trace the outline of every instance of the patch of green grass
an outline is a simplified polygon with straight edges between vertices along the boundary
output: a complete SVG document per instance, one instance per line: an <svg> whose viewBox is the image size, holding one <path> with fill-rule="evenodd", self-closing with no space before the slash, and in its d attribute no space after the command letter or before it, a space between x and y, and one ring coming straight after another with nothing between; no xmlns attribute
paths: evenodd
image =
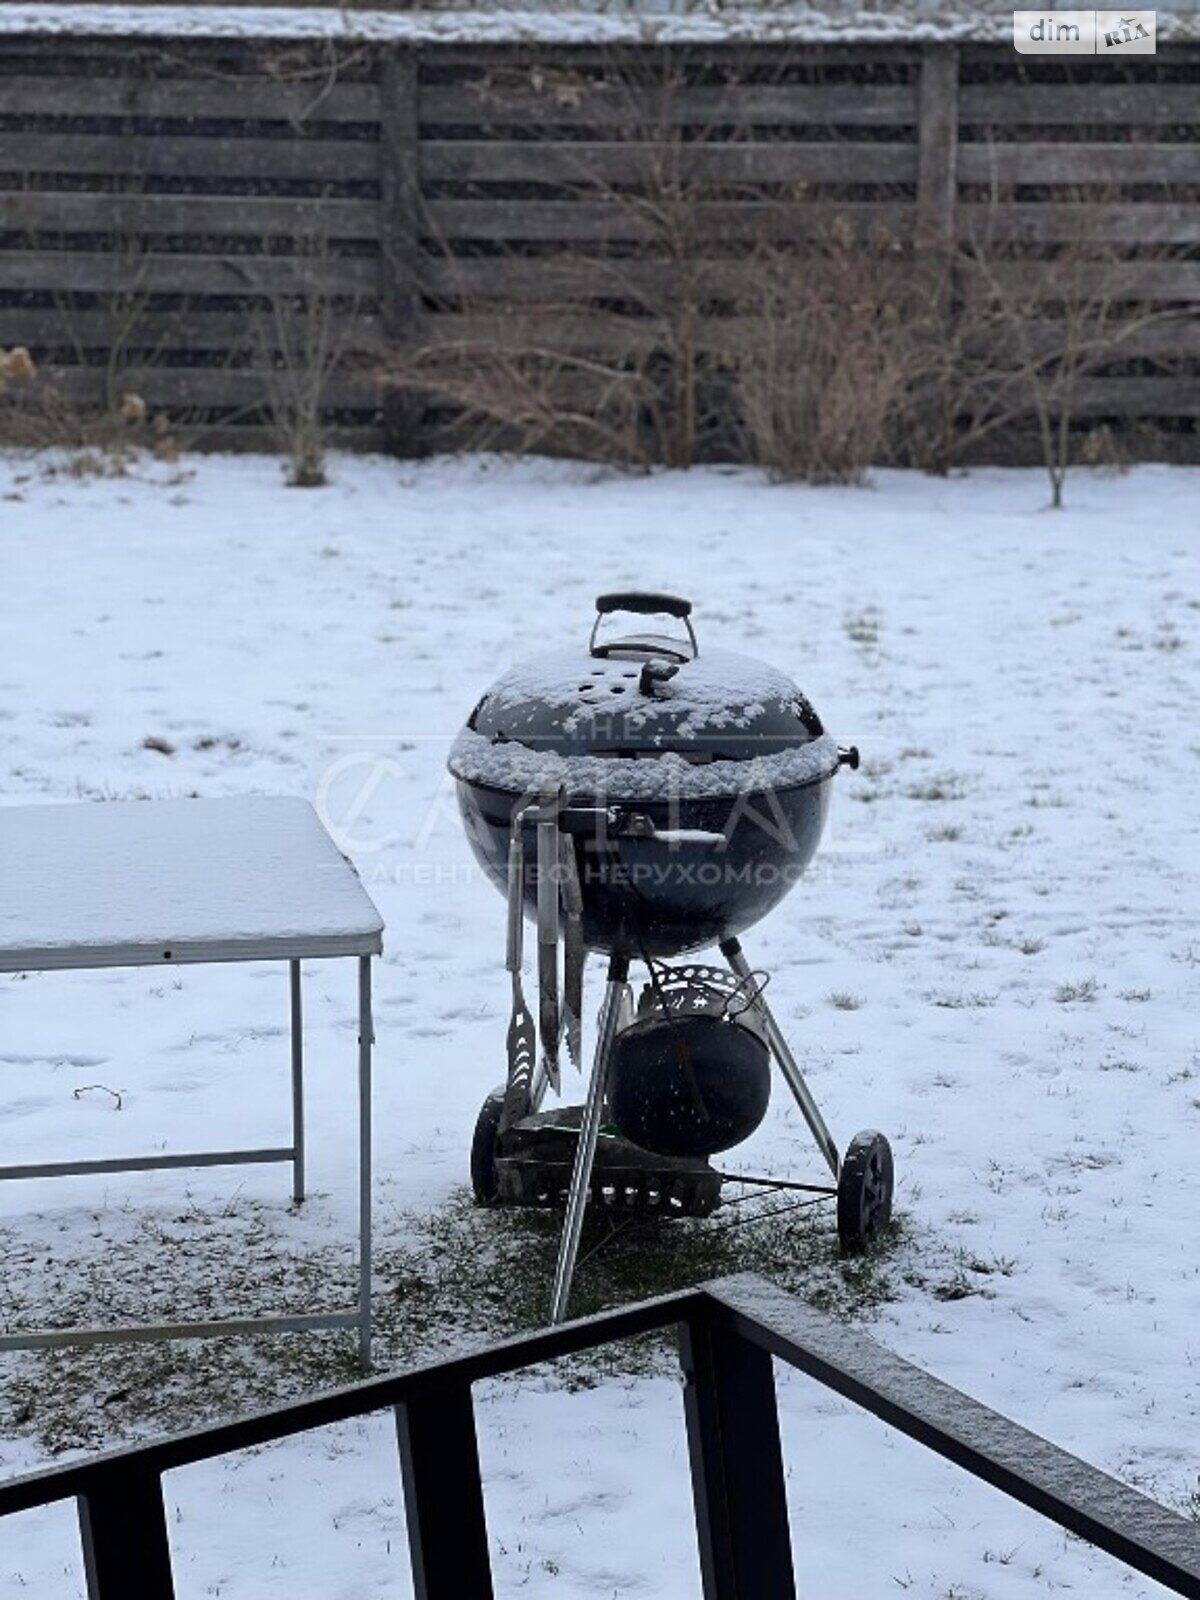
<svg viewBox="0 0 1200 1600"><path fill-rule="evenodd" d="M219 1213L118 1217L105 1236L53 1257L0 1230L9 1271L8 1327L141 1322L348 1308L352 1303L355 1265L350 1249L317 1244L294 1212L268 1206L239 1205ZM44 1452L103 1448L143 1436L169 1433L326 1390L360 1378L353 1333L308 1331L304 1334L76 1347L10 1356L0 1371L0 1426L8 1435L33 1437ZM896 1265L906 1237L902 1221L861 1258L840 1258L830 1203L811 1204L777 1193L721 1206L710 1218L643 1219L588 1210L571 1304L571 1315L583 1315L727 1275L753 1271L839 1318L867 1318L897 1294ZM437 1210L376 1216L374 1309L376 1369L393 1370L545 1325L563 1219L561 1211L482 1209L463 1190ZM570 1387L673 1369L675 1358L668 1336L646 1336L556 1363L551 1380Z"/></svg>
<svg viewBox="0 0 1200 1600"><path fill-rule="evenodd" d="M829 1205L799 1203L776 1195L723 1206L709 1218L658 1219L588 1211L571 1301L572 1315L582 1315L734 1273L755 1272L845 1318L860 1315L893 1297L886 1266L903 1234L899 1223L868 1255L843 1259L839 1253ZM439 1211L407 1217L412 1243L388 1264L399 1271L400 1299L409 1325L427 1318L431 1335L448 1322L490 1339L544 1324L563 1222L560 1210L481 1209L464 1193ZM578 1370L602 1373L625 1359L620 1347L576 1357ZM403 1285L414 1281L423 1286L415 1297Z"/></svg>

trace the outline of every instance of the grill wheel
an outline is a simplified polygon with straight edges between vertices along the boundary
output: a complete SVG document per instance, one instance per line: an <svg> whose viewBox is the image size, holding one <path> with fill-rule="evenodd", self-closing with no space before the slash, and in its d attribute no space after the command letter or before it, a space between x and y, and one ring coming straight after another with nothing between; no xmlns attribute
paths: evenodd
<svg viewBox="0 0 1200 1600"><path fill-rule="evenodd" d="M844 1253L853 1254L865 1251L891 1221L894 1180L893 1158L888 1140L878 1132L867 1131L858 1133L851 1141L840 1171L837 1193L837 1219L840 1244Z"/></svg>
<svg viewBox="0 0 1200 1600"><path fill-rule="evenodd" d="M497 1141L507 1086L501 1084L488 1095L481 1108L476 1121L470 1153L470 1173L473 1193L477 1203L484 1206L495 1205L499 1198L499 1185L496 1167Z"/></svg>

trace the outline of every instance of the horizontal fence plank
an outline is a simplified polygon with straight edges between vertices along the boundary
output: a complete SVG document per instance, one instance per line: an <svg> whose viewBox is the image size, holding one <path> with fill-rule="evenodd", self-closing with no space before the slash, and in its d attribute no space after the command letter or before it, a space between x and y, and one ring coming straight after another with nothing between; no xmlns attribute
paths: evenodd
<svg viewBox="0 0 1200 1600"><path fill-rule="evenodd" d="M0 191L0 230L241 236L255 238L299 236L316 241L336 239L378 240L380 223L378 203L368 200L332 198L283 198L256 196L147 195L124 193L39 192L24 190Z"/></svg>
<svg viewBox="0 0 1200 1600"><path fill-rule="evenodd" d="M287 83L264 76L233 79L216 77L164 78L38 75L0 76L0 111L7 116L55 116L59 117L134 116L168 119L217 119L235 121L276 121L294 124L314 122L376 122L378 117L378 93L374 84L338 83L335 78Z"/></svg>
<svg viewBox="0 0 1200 1600"><path fill-rule="evenodd" d="M1019 427L1014 425L1001 432L987 434L980 440L964 442L959 455L961 465L967 469L983 466L1018 466L1044 469L1044 447L1036 427ZM1136 427L1136 458L1139 463L1149 462L1193 466L1196 454L1195 433L1169 420L1160 428L1153 419L1130 419ZM1091 432L1091 426L1086 419L1081 424L1085 432Z"/></svg>
<svg viewBox="0 0 1200 1600"><path fill-rule="evenodd" d="M695 263L683 267L666 261L604 260L566 256L529 259L509 258L455 260L444 257L428 257L420 265L421 285L428 294L533 303L551 299L620 299L643 293L677 299L682 291L685 272L689 287L701 286L711 295L736 293L744 287L745 273L735 262Z"/></svg>
<svg viewBox="0 0 1200 1600"><path fill-rule="evenodd" d="M1200 376L1178 378L1167 376L1088 377L1079 381L1073 400L1073 411L1080 417L1107 415L1122 417L1200 417Z"/></svg>
<svg viewBox="0 0 1200 1600"><path fill-rule="evenodd" d="M1140 326L1123 326L1113 360L1140 359L1157 363L1167 372L1177 368L1181 362L1196 362L1200 357L1200 319L1188 312L1162 314ZM1012 341L1001 333L968 326L963 335L964 348L978 357L991 351L998 372L1021 356L1012 349ZM1030 352L1044 355L1061 349L1061 330L1048 318L1025 327L1024 344Z"/></svg>
<svg viewBox="0 0 1200 1600"><path fill-rule="evenodd" d="M240 137L226 131L209 135L174 136L56 131L20 133L0 132L0 170L14 174L100 174L132 178L169 177L209 179L258 179L326 181L372 181L378 178L379 154L375 140L295 137L266 138Z"/></svg>
<svg viewBox="0 0 1200 1600"><path fill-rule="evenodd" d="M1133 182L1157 184L1200 183L1200 142L1192 144L1027 142L1023 143L965 143L959 146L958 175L959 183L990 183L1037 186L1070 183L1109 185Z"/></svg>
<svg viewBox="0 0 1200 1600"><path fill-rule="evenodd" d="M1084 271L1068 271L1066 276L1051 263L1011 260L993 263L988 271L1006 299L1022 299L1031 306L1043 300L1061 298L1067 288L1077 290L1086 286L1087 292L1112 297L1119 286L1121 300L1133 302L1200 302L1200 261L1165 261L1123 262L1113 265L1114 283L1106 292L1103 275L1105 262L1097 263L1094 289ZM986 289L980 286L977 292L986 296Z"/></svg>
<svg viewBox="0 0 1200 1600"><path fill-rule="evenodd" d="M804 181L812 182L911 183L916 179L916 145L868 143L806 143L733 141L720 143L666 141L662 143L436 140L421 143L420 172L424 182L528 182L565 185L607 182L651 184L666 181L741 183Z"/></svg>
<svg viewBox="0 0 1200 1600"><path fill-rule="evenodd" d="M280 432L270 427L255 423L185 423L178 424L172 431L186 448L214 452L278 454L287 445ZM325 442L330 448L359 453L381 453L389 447L389 436L386 429L373 420L359 425L329 426L325 429Z"/></svg>
<svg viewBox="0 0 1200 1600"><path fill-rule="evenodd" d="M429 316L412 348L430 358L453 359L457 354L468 364L489 351L503 355L533 351L610 360L643 358L663 346L665 331L659 318L573 310L551 303L532 307L506 304L489 311L444 312ZM1120 339L1119 357L1153 359L1167 365L1200 358L1200 318L1182 317L1148 325ZM764 336L764 325L750 313L706 316L695 328L698 349L731 357L743 354ZM975 356L985 354L991 346L998 368L1011 356L1010 341L995 335L967 330L964 341ZM1052 330L1041 333L1035 326L1026 335L1035 348L1050 349L1057 345Z"/></svg>
<svg viewBox="0 0 1200 1600"><path fill-rule="evenodd" d="M147 365L127 367L110 376L104 368L75 366L46 369L44 376L58 393L80 404L102 404L125 393L138 393L150 406L207 408L267 405L274 396L293 392L285 387L288 379L274 380L266 373L244 368L183 368ZM341 372L330 375L322 386L322 404L373 412L382 402L379 382L367 374Z"/></svg>
<svg viewBox="0 0 1200 1600"><path fill-rule="evenodd" d="M663 345L663 331L654 319L566 310L552 305L531 308L505 305L489 312L450 312L427 316L409 355L443 363L461 360L465 367L494 355L502 359L524 352L544 351L550 359L560 355L598 361L645 358ZM707 349L730 349L738 338L746 338L746 326L741 318L708 318L697 329L698 346Z"/></svg>
<svg viewBox="0 0 1200 1600"><path fill-rule="evenodd" d="M305 327L304 320L283 315L277 319L272 310L217 312L187 309L164 312L140 310L123 298L110 309L76 309L69 305L35 308L0 306L0 348L20 344L33 349L100 349L110 347L161 351L227 352L301 347ZM339 347L357 351L382 347L382 321L377 315L357 314L338 330Z"/></svg>
<svg viewBox="0 0 1200 1600"><path fill-rule="evenodd" d="M69 307L29 309L0 306L0 346L24 345L33 350L115 349L166 354L176 351L227 353L297 348L304 329L301 323L290 337L270 312L143 312L131 319L127 308L74 310ZM447 312L428 316L410 348L449 354L458 349L471 359L483 350L516 351L532 348L607 359L648 353L662 345L664 331L656 318L569 310L550 304L523 306L501 306L489 312ZM1155 358L1164 362L1200 357L1200 318L1184 317L1137 330L1120 341L1120 357ZM757 325L751 315L711 316L695 329L699 348L735 355L755 337ZM385 352L381 317L356 316L351 327L339 333L340 348L350 355ZM986 335L968 338L974 351L986 347ZM1054 343L1049 333L1041 344ZM1036 328L1029 335L1037 344Z"/></svg>
<svg viewBox="0 0 1200 1600"><path fill-rule="evenodd" d="M1200 85L1168 83L1106 84L1037 84L1014 82L1001 84L964 84L960 91L959 125L993 124L997 127L1039 125L1085 126L1090 125L1136 126L1169 123L1200 125Z"/></svg>
<svg viewBox="0 0 1200 1600"><path fill-rule="evenodd" d="M375 297L379 291L379 263L371 258L327 256L321 259L318 283L314 291L313 258L280 255L238 256L30 250L0 252L0 292L95 293L217 295L259 295L315 293Z"/></svg>
<svg viewBox="0 0 1200 1600"><path fill-rule="evenodd" d="M1200 244L1200 208L1193 204L1130 203L1126 205L1079 202L1014 202L980 203L960 202L957 208L958 234L965 241L990 239L995 241L1136 243L1145 244Z"/></svg>
<svg viewBox="0 0 1200 1600"><path fill-rule="evenodd" d="M605 241L615 243L652 243L680 230L678 225L635 198L614 201L430 200L423 206L427 234L435 239L542 242ZM836 224L850 223L861 232L879 228L907 234L914 222L913 205L902 202L817 202L796 201L696 202L687 210L686 227L705 239L718 235L725 241L785 240L827 233Z"/></svg>
<svg viewBox="0 0 1200 1600"><path fill-rule="evenodd" d="M640 294L650 296L666 305L677 304L685 291L693 297L744 297L749 291L744 267L735 262L700 261L682 267L665 261L611 260L555 257L532 259L427 259L421 268L423 284L429 294L531 302L555 298L616 300ZM1135 273L1122 267L1125 294L1155 300L1200 301L1200 262L1142 262ZM1062 279L1049 263L1009 261L994 264L995 278L1007 293L1027 295L1032 302L1052 291L1062 293ZM911 270L899 261L893 266L896 296L911 290ZM844 289L849 298L861 293L861 287L849 282ZM878 281L881 289L888 281L881 267Z"/></svg>
<svg viewBox="0 0 1200 1600"><path fill-rule="evenodd" d="M452 85L432 84L421 90L422 125L469 125L476 121L524 126L593 127L616 133L688 126L887 126L915 124L917 113L916 86L860 84L737 84L711 86L641 83L634 73L628 83L596 83L568 70L535 68L523 75L525 83L485 78ZM528 80L536 75L542 87L533 87Z"/></svg>

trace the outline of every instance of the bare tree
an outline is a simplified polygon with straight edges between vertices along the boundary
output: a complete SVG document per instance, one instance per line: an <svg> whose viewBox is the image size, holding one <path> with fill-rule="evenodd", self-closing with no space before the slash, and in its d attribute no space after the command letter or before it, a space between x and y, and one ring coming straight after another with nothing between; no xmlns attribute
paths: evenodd
<svg viewBox="0 0 1200 1600"><path fill-rule="evenodd" d="M1169 342L1160 336L1181 314L1154 293L1154 278L1173 252L1154 238L1123 239L1111 224L1125 198L1120 190L1060 188L1044 213L1053 230L1049 239L1025 232L1006 218L1004 189L994 182L980 222L967 239L956 261L960 298L957 359L960 382L959 416L961 433L972 439L1031 418L1050 485L1052 509L1062 508L1066 478L1075 455L1077 431L1091 387L1106 371L1132 359L1167 373L1172 365Z"/></svg>

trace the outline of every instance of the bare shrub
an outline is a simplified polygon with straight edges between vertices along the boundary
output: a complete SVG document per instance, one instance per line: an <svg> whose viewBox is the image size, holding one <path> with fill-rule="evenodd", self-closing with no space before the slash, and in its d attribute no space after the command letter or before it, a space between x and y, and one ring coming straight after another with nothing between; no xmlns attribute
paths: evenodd
<svg viewBox="0 0 1200 1600"><path fill-rule="evenodd" d="M260 326L259 352L273 430L288 463L288 483L295 487L320 487L326 484L326 433L324 419L324 398L327 380L337 364L333 335L333 321L327 296L315 293L273 297Z"/></svg>
<svg viewBox="0 0 1200 1600"><path fill-rule="evenodd" d="M331 392L336 378L353 369L363 370L378 359L378 352L364 348L357 298L338 293L334 283L333 258L328 240L317 230L302 243L303 271L295 291L263 290L252 271L247 274L248 285L256 290L264 309L252 316L255 362L263 382L270 425L287 463L287 481L292 487L321 487L327 483L327 456Z"/></svg>
<svg viewBox="0 0 1200 1600"><path fill-rule="evenodd" d="M653 398L636 361L573 352L538 338L536 316L526 303L516 319L493 307L489 333L479 340L435 340L395 359L389 366L388 382L452 413L443 438L448 446L480 451L502 450L576 456L631 468L648 468L653 458L642 437L638 418Z"/></svg>
<svg viewBox="0 0 1200 1600"><path fill-rule="evenodd" d="M78 476L118 476L125 472L130 458L137 450L150 450L160 459L174 459L178 452L166 414L151 411L140 394L130 390L118 395L115 404L80 404L66 392L54 370L40 369L23 346L0 352L0 446L26 450L55 450L67 453L67 470Z"/></svg>
<svg viewBox="0 0 1200 1600"><path fill-rule="evenodd" d="M961 448L996 430L1032 425L1050 485L1052 509L1062 507L1066 476L1074 460L1110 466L1126 456L1131 439L1100 421L1091 428L1081 427L1083 417L1096 411L1088 396L1109 373L1170 374L1179 359L1169 331L1184 315L1157 295L1153 281L1175 251L1146 233L1131 237L1121 219L1129 198L1121 188L1059 186L1045 203L1046 232L1013 221L1006 207L1014 192L994 180L954 263L957 294L958 443ZM1162 200L1174 199L1170 185L1163 185Z"/></svg>
<svg viewBox="0 0 1200 1600"><path fill-rule="evenodd" d="M972 256L967 271L992 310L998 339L994 355L997 380L1023 400L1022 410L1032 415L1051 492L1051 508L1062 508L1065 482L1076 448L1076 427L1088 381L1122 358L1141 334L1172 319L1176 314L1147 301L1143 288L1148 262L1145 255L1132 258L1110 249L1100 251L1075 243L1064 246L1051 258L1037 262L1032 272L1013 271L1013 262L984 251Z"/></svg>
<svg viewBox="0 0 1200 1600"><path fill-rule="evenodd" d="M800 252L764 245L748 263L739 309L746 329L736 360L736 389L751 456L776 476L819 482L858 483L869 466L893 459L916 392L939 354L930 337L930 307L914 295L903 301L896 296L897 268L905 255L900 241L883 229L861 242L850 225L840 221Z"/></svg>

